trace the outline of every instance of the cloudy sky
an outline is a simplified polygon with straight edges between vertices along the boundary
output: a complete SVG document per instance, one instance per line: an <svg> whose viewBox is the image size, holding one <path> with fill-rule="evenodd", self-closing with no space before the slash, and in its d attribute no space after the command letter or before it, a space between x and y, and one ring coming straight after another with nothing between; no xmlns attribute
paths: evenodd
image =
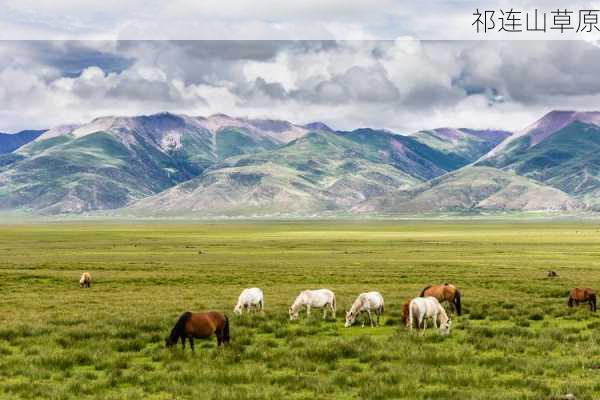
<svg viewBox="0 0 600 400"><path fill-rule="evenodd" d="M236 116L280 118L299 123L322 121L338 129L365 127L385 128L400 132L446 126L519 130L552 109L600 110L600 78L596 66L600 65L600 47L581 41L473 41L363 40L358 41L0 41L0 131L11 132L23 129L50 127L65 123L82 123L99 116L147 114L164 111L198 115L224 113Z"/></svg>
<svg viewBox="0 0 600 400"><path fill-rule="evenodd" d="M525 12L536 8L547 11L569 8L576 11L580 9L600 9L600 0L359 0L203 0L199 1L177 0L0 0L0 39L103 39L107 40L130 39L295 39L334 39L338 40L359 39L394 39L407 36L420 39L481 39L482 35L476 35L472 26L474 10L517 10ZM545 34L495 35L502 39L546 39L550 37L580 37L581 35L557 35ZM596 39L600 39L600 32L596 32Z"/></svg>

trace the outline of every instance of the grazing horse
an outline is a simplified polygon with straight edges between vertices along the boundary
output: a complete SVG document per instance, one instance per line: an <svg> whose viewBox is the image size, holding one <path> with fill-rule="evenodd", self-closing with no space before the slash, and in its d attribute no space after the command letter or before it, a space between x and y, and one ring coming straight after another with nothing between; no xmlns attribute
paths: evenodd
<svg viewBox="0 0 600 400"><path fill-rule="evenodd" d="M310 316L311 307L314 308L323 308L323 318L325 320L328 308L331 311L334 321L336 317L336 300L335 295L330 289L319 289L317 290L306 290L301 292L290 307L288 313L289 311L290 320L294 320L298 319L300 309L304 306L306 306L306 310L307 316Z"/></svg>
<svg viewBox="0 0 600 400"><path fill-rule="evenodd" d="M253 308L258 311L264 311L264 298L262 290L258 288L247 288L242 291L234 308L234 314L239 315L243 314L243 310L248 310L248 312Z"/></svg>
<svg viewBox="0 0 600 400"><path fill-rule="evenodd" d="M79 283L80 284L80 288L84 288L85 287L90 288L92 279L91 274L88 272L84 272L81 277Z"/></svg>
<svg viewBox="0 0 600 400"><path fill-rule="evenodd" d="M445 283L442 285L427 286L420 294L420 297L426 297L431 296L436 298L440 302L447 301L455 309L456 313L460 316L462 312L461 301L461 295L459 290L452 284Z"/></svg>
<svg viewBox="0 0 600 400"><path fill-rule="evenodd" d="M573 305L579 305L579 303L586 302L589 304L591 311L596 311L596 295L594 290L590 288L575 288L570 291L568 302L568 307L573 307Z"/></svg>
<svg viewBox="0 0 600 400"><path fill-rule="evenodd" d="M183 313L177 321L165 343L166 347L170 348L177 344L178 340L181 339L182 349L185 348L185 342L186 338L189 340L192 351L194 351L194 339L197 338L201 339L208 338L214 334L216 335L218 346L224 343L226 344L230 342L229 322L227 315L218 312L194 313L188 311Z"/></svg>
<svg viewBox="0 0 600 400"><path fill-rule="evenodd" d="M412 331L414 325L416 325L417 329L426 329L427 325L427 319L432 318L434 327L438 329L438 322L440 323L439 328L442 335L448 335L450 332L451 322L444 309L435 297L419 297L410 301L409 306L409 326Z"/></svg>
<svg viewBox="0 0 600 400"><path fill-rule="evenodd" d="M357 316L362 313L367 313L372 328L374 324L371 312L372 310L376 313L377 317L376 325L379 326L379 321L384 309L384 301L382 296L379 292L375 292L361 293L354 302L350 310L346 314L346 318L345 327L350 327L355 321ZM365 325L363 317L362 328Z"/></svg>
<svg viewBox="0 0 600 400"><path fill-rule="evenodd" d="M552 271L548 271L547 276L549 278L559 277L558 276L558 274L554 271L550 270Z"/></svg>

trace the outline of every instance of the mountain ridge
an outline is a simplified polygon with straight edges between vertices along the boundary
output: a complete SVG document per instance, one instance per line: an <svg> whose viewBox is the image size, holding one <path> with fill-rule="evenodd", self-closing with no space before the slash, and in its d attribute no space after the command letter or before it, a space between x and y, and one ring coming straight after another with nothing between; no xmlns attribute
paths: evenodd
<svg viewBox="0 0 600 400"><path fill-rule="evenodd" d="M600 209L600 161L596 155L600 150L600 112L552 111L517 133L491 129L437 128L406 134L371 128L337 131L320 121L299 125L285 120L238 118L222 114L196 117L168 112L148 115L100 117L83 124L58 126L43 132L12 151L0 155L0 210L22 210L45 214L87 213L102 210L117 210L138 215L260 216L269 215L315 215L338 213L386 215L420 213L519 211L574 212Z"/></svg>

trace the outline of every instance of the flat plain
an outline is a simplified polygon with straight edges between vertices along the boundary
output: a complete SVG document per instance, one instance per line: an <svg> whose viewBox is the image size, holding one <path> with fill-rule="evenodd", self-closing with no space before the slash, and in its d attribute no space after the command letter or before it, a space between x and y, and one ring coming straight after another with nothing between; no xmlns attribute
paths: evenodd
<svg viewBox="0 0 600 400"><path fill-rule="evenodd" d="M600 399L600 313L591 313L585 304L569 310L566 304L569 289L578 285L600 289L600 224L589 222L443 222L391 221L383 222L299 221L295 222L126 223L120 222L17 224L0 226L0 398L15 399L332 399L551 399L571 393L578 399ZM429 284L450 282L461 288L464 311L461 317L453 316L453 331L447 338L430 329L423 335L411 333L401 326L401 305ZM221 310L230 316L232 344L217 350L215 339L197 342L196 351L164 348L164 339L181 313L185 311ZM337 294L338 321L322 321L318 312L289 323L286 309L302 289L329 287ZM386 309L382 327L343 327L344 313L359 292L377 290L385 297ZM266 314L235 317L231 311L242 288L260 286L265 294ZM79 289L78 281L82 271L92 272L92 289ZM556 270L558 278L546 278L546 271Z"/></svg>

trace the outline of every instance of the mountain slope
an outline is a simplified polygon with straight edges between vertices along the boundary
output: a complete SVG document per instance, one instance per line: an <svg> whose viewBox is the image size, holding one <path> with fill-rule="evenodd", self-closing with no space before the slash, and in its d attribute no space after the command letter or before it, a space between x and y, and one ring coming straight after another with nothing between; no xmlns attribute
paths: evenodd
<svg viewBox="0 0 600 400"><path fill-rule="evenodd" d="M422 131L412 134L411 137L422 143L438 150L446 154L453 154L459 158L462 166L469 164L479 159L512 134L506 131L490 130L478 130L464 129L441 128L432 130Z"/></svg>
<svg viewBox="0 0 600 400"><path fill-rule="evenodd" d="M443 152L422 143L412 137L393 134L389 132L366 129L338 133L324 129L319 132L312 132L280 148L226 159L212 167L200 176L157 195L142 200L129 207L134 213L222 215L257 215L306 214L334 211L347 211L358 204L402 190L407 190L427 180L454 170L465 164L465 160L450 150Z"/></svg>
<svg viewBox="0 0 600 400"><path fill-rule="evenodd" d="M392 165L396 168L420 180L427 180L459 168L464 164L462 158L453 152L444 152L421 142L410 136L397 135L389 132L370 129L358 129L350 132L340 132L340 135L358 145L358 151L369 152L371 158L378 162L382 162Z"/></svg>
<svg viewBox="0 0 600 400"><path fill-rule="evenodd" d="M199 175L208 167L227 157L275 148L307 133L307 129L283 121L235 119L222 115L200 118L163 113L149 116L131 117L103 117L81 126L63 126L47 131L15 152L0 156L0 209L24 208L46 213L80 212L121 207L133 201L159 192Z"/></svg>
<svg viewBox="0 0 600 400"><path fill-rule="evenodd" d="M600 112L553 111L551 111L535 122L524 129L515 133L509 138L482 157L482 160L493 158L502 158L503 154L511 153L517 149L525 150L536 145L568 125L574 121L578 121L594 125L600 125Z"/></svg>
<svg viewBox="0 0 600 400"><path fill-rule="evenodd" d="M147 116L98 118L87 124L55 127L10 153L0 154L0 209L22 209L45 213L68 213L123 208L125 213L174 215L241 216L313 215L344 212L392 214L396 213L506 210L545 211L572 211L586 208L600 209L600 144L600 113L552 112L526 129L511 136L508 132L442 128L406 136L380 130L366 129L338 132L319 122L303 125L268 119L233 118L223 114L195 117L165 113Z"/></svg>
<svg viewBox="0 0 600 400"><path fill-rule="evenodd" d="M34 140L46 131L42 130L26 130L16 133L12 134L0 133L0 154L10 153L24 145Z"/></svg>
<svg viewBox="0 0 600 400"><path fill-rule="evenodd" d="M356 206L353 210L358 213L366 213L379 212L389 214L422 213L479 211L488 210L551 211L570 211L582 209L582 204L565 193L512 173L487 167L469 167L448 174L408 190L392 193L382 197L373 199Z"/></svg>
<svg viewBox="0 0 600 400"><path fill-rule="evenodd" d="M544 118L550 121L539 120L533 129L513 140L504 147L504 151L495 153L480 160L476 165L492 167L516 173L561 190L575 197L583 200L594 209L600 205L600 200L597 200L600 188L600 126L589 121L596 121L600 124L600 113L561 113L554 115L552 113Z"/></svg>
<svg viewBox="0 0 600 400"><path fill-rule="evenodd" d="M340 134L322 131L310 133L278 149L242 156L232 157L213 167L199 177L152 197L140 201L132 205L131 210L171 214L186 213L198 213L204 215L267 215L293 213L310 213L347 208L364 200L400 188L408 188L421 181L416 174L410 174L389 163L394 161L393 150L394 135L380 132L372 134L386 140L388 152L382 152L374 138L369 147L357 142L361 135Z"/></svg>

